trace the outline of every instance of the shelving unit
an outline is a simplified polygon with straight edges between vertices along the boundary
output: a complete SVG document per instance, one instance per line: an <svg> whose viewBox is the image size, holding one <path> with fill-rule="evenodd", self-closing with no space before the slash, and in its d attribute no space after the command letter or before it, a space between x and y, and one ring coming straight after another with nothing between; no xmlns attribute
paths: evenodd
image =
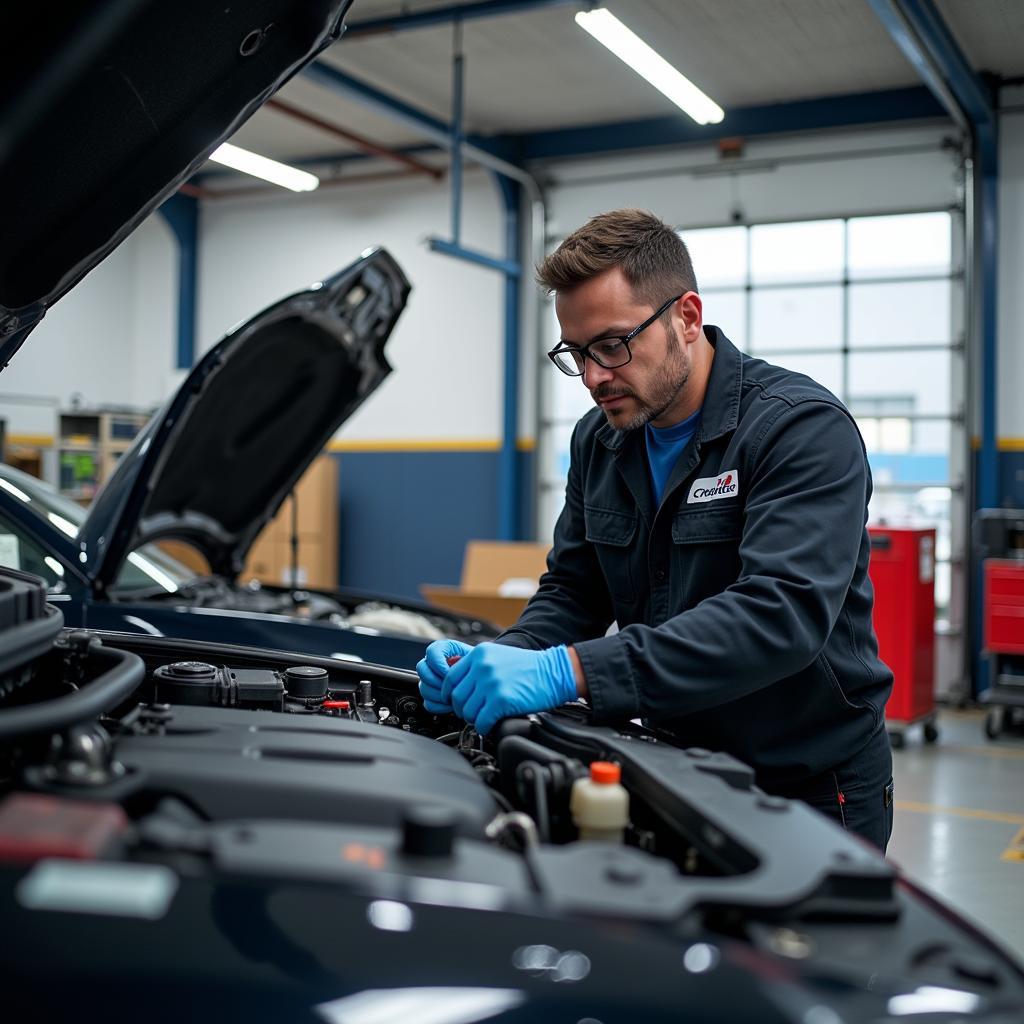
<svg viewBox="0 0 1024 1024"><path fill-rule="evenodd" d="M135 437L148 420L148 414L132 410L119 409L68 410L58 414L57 458L58 486L61 493L84 504L91 501L100 485L110 476L119 458L131 445Z"/></svg>

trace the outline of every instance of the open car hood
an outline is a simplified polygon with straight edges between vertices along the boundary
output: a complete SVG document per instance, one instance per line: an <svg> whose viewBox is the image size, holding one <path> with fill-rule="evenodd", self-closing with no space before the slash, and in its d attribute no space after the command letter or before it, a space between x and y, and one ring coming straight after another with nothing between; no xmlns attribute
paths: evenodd
<svg viewBox="0 0 1024 1024"><path fill-rule="evenodd" d="M213 573L233 580L241 570L250 545L336 430L391 371L383 350L411 289L399 265L387 251L377 248L331 278L277 302L226 336L201 359L177 392L145 427L94 501L78 536L81 566L101 591L112 584L126 555L145 542L169 538L188 541L203 553Z"/></svg>
<svg viewBox="0 0 1024 1024"><path fill-rule="evenodd" d="M237 5L197 0L88 0L77 4L59 3L48 9L10 3L3 17L6 50L0 77L0 298L0 368L5 366L49 308L91 270L203 164L209 154L286 81L343 33L342 20L352 0L263 0Z"/></svg>

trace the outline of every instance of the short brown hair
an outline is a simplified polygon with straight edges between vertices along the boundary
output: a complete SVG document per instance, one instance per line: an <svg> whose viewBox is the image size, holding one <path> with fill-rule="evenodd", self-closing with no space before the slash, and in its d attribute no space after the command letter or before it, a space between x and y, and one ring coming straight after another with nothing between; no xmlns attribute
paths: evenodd
<svg viewBox="0 0 1024 1024"><path fill-rule="evenodd" d="M651 213L637 209L621 209L596 216L571 234L537 267L536 276L538 283L550 292L567 292L613 267L619 267L639 299L657 307L673 295L697 290L697 284L688 250L678 233Z"/></svg>

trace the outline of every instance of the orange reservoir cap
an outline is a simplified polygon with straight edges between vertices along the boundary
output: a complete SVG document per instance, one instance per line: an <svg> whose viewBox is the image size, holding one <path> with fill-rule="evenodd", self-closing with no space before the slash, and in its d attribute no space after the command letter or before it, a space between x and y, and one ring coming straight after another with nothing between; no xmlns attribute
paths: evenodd
<svg viewBox="0 0 1024 1024"><path fill-rule="evenodd" d="M590 768L590 775L591 781L598 784L609 785L619 783L621 778L621 769L619 765L615 763L602 761L596 761L591 763Z"/></svg>

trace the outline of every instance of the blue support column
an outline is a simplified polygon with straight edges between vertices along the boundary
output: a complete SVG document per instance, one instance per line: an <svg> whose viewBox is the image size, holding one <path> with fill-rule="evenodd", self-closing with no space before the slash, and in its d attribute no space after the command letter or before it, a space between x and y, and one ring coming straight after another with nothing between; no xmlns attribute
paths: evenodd
<svg viewBox="0 0 1024 1024"><path fill-rule="evenodd" d="M979 211L980 238L978 275L981 281L980 308L981 330L981 447L978 465L977 507L994 507L998 504L997 391L998 342L997 327L998 123L990 92L958 46L932 0L869 0L872 7L895 41L954 120L972 133L976 166L980 166Z"/></svg>
<svg viewBox="0 0 1024 1024"><path fill-rule="evenodd" d="M453 100L451 166L450 170L451 184L451 240L457 247L461 241L462 173L463 118L464 58L460 48L453 59L453 81L452 86ZM458 36L461 43L461 23L458 23Z"/></svg>
<svg viewBox="0 0 1024 1024"><path fill-rule="evenodd" d="M502 441L499 458L499 540L521 540L520 505L521 484L517 446L518 434L518 389L520 354L520 325L521 273L505 275L505 306L503 388L503 416ZM518 261L521 243L520 204L520 186L502 175L495 174L494 179L502 195L505 225L505 247L507 259Z"/></svg>
<svg viewBox="0 0 1024 1024"><path fill-rule="evenodd" d="M982 311L981 446L978 475L978 504L980 508L999 506L998 394L997 268L998 264L998 148L996 120L992 124L979 129L979 147L981 158L980 240L982 283L981 305Z"/></svg>
<svg viewBox="0 0 1024 1024"><path fill-rule="evenodd" d="M499 519L497 533L500 540L515 540L521 537L521 484L517 453L520 304L521 257L520 188L513 178L528 178L521 168L509 163L495 153L490 143L463 135L461 122L463 74L461 59L457 57L453 72L453 124L449 125L403 101L394 98L322 61L311 63L302 74L321 86L343 94L411 127L453 153L452 240L432 238L427 241L433 251L502 273L504 277L504 369L502 435L499 457ZM492 170L502 198L504 215L504 259L464 247L459 238L461 223L461 184L460 151Z"/></svg>
<svg viewBox="0 0 1024 1024"><path fill-rule="evenodd" d="M980 319L981 411L981 443L977 466L974 508L996 507L999 503L998 392L997 274L998 270L998 119L990 92L963 53L931 0L868 0L884 26L956 123L971 134L973 148L974 219L977 234L969 258L974 259L974 294L970 297ZM972 550L969 554L968 594L969 648L966 659L974 697L988 687L988 667L981 655L981 625L983 612L982 571Z"/></svg>
<svg viewBox="0 0 1024 1024"><path fill-rule="evenodd" d="M198 200L177 192L159 207L159 211L175 235L178 245L178 289L176 365L177 369L191 369L195 359L197 279L198 273Z"/></svg>

